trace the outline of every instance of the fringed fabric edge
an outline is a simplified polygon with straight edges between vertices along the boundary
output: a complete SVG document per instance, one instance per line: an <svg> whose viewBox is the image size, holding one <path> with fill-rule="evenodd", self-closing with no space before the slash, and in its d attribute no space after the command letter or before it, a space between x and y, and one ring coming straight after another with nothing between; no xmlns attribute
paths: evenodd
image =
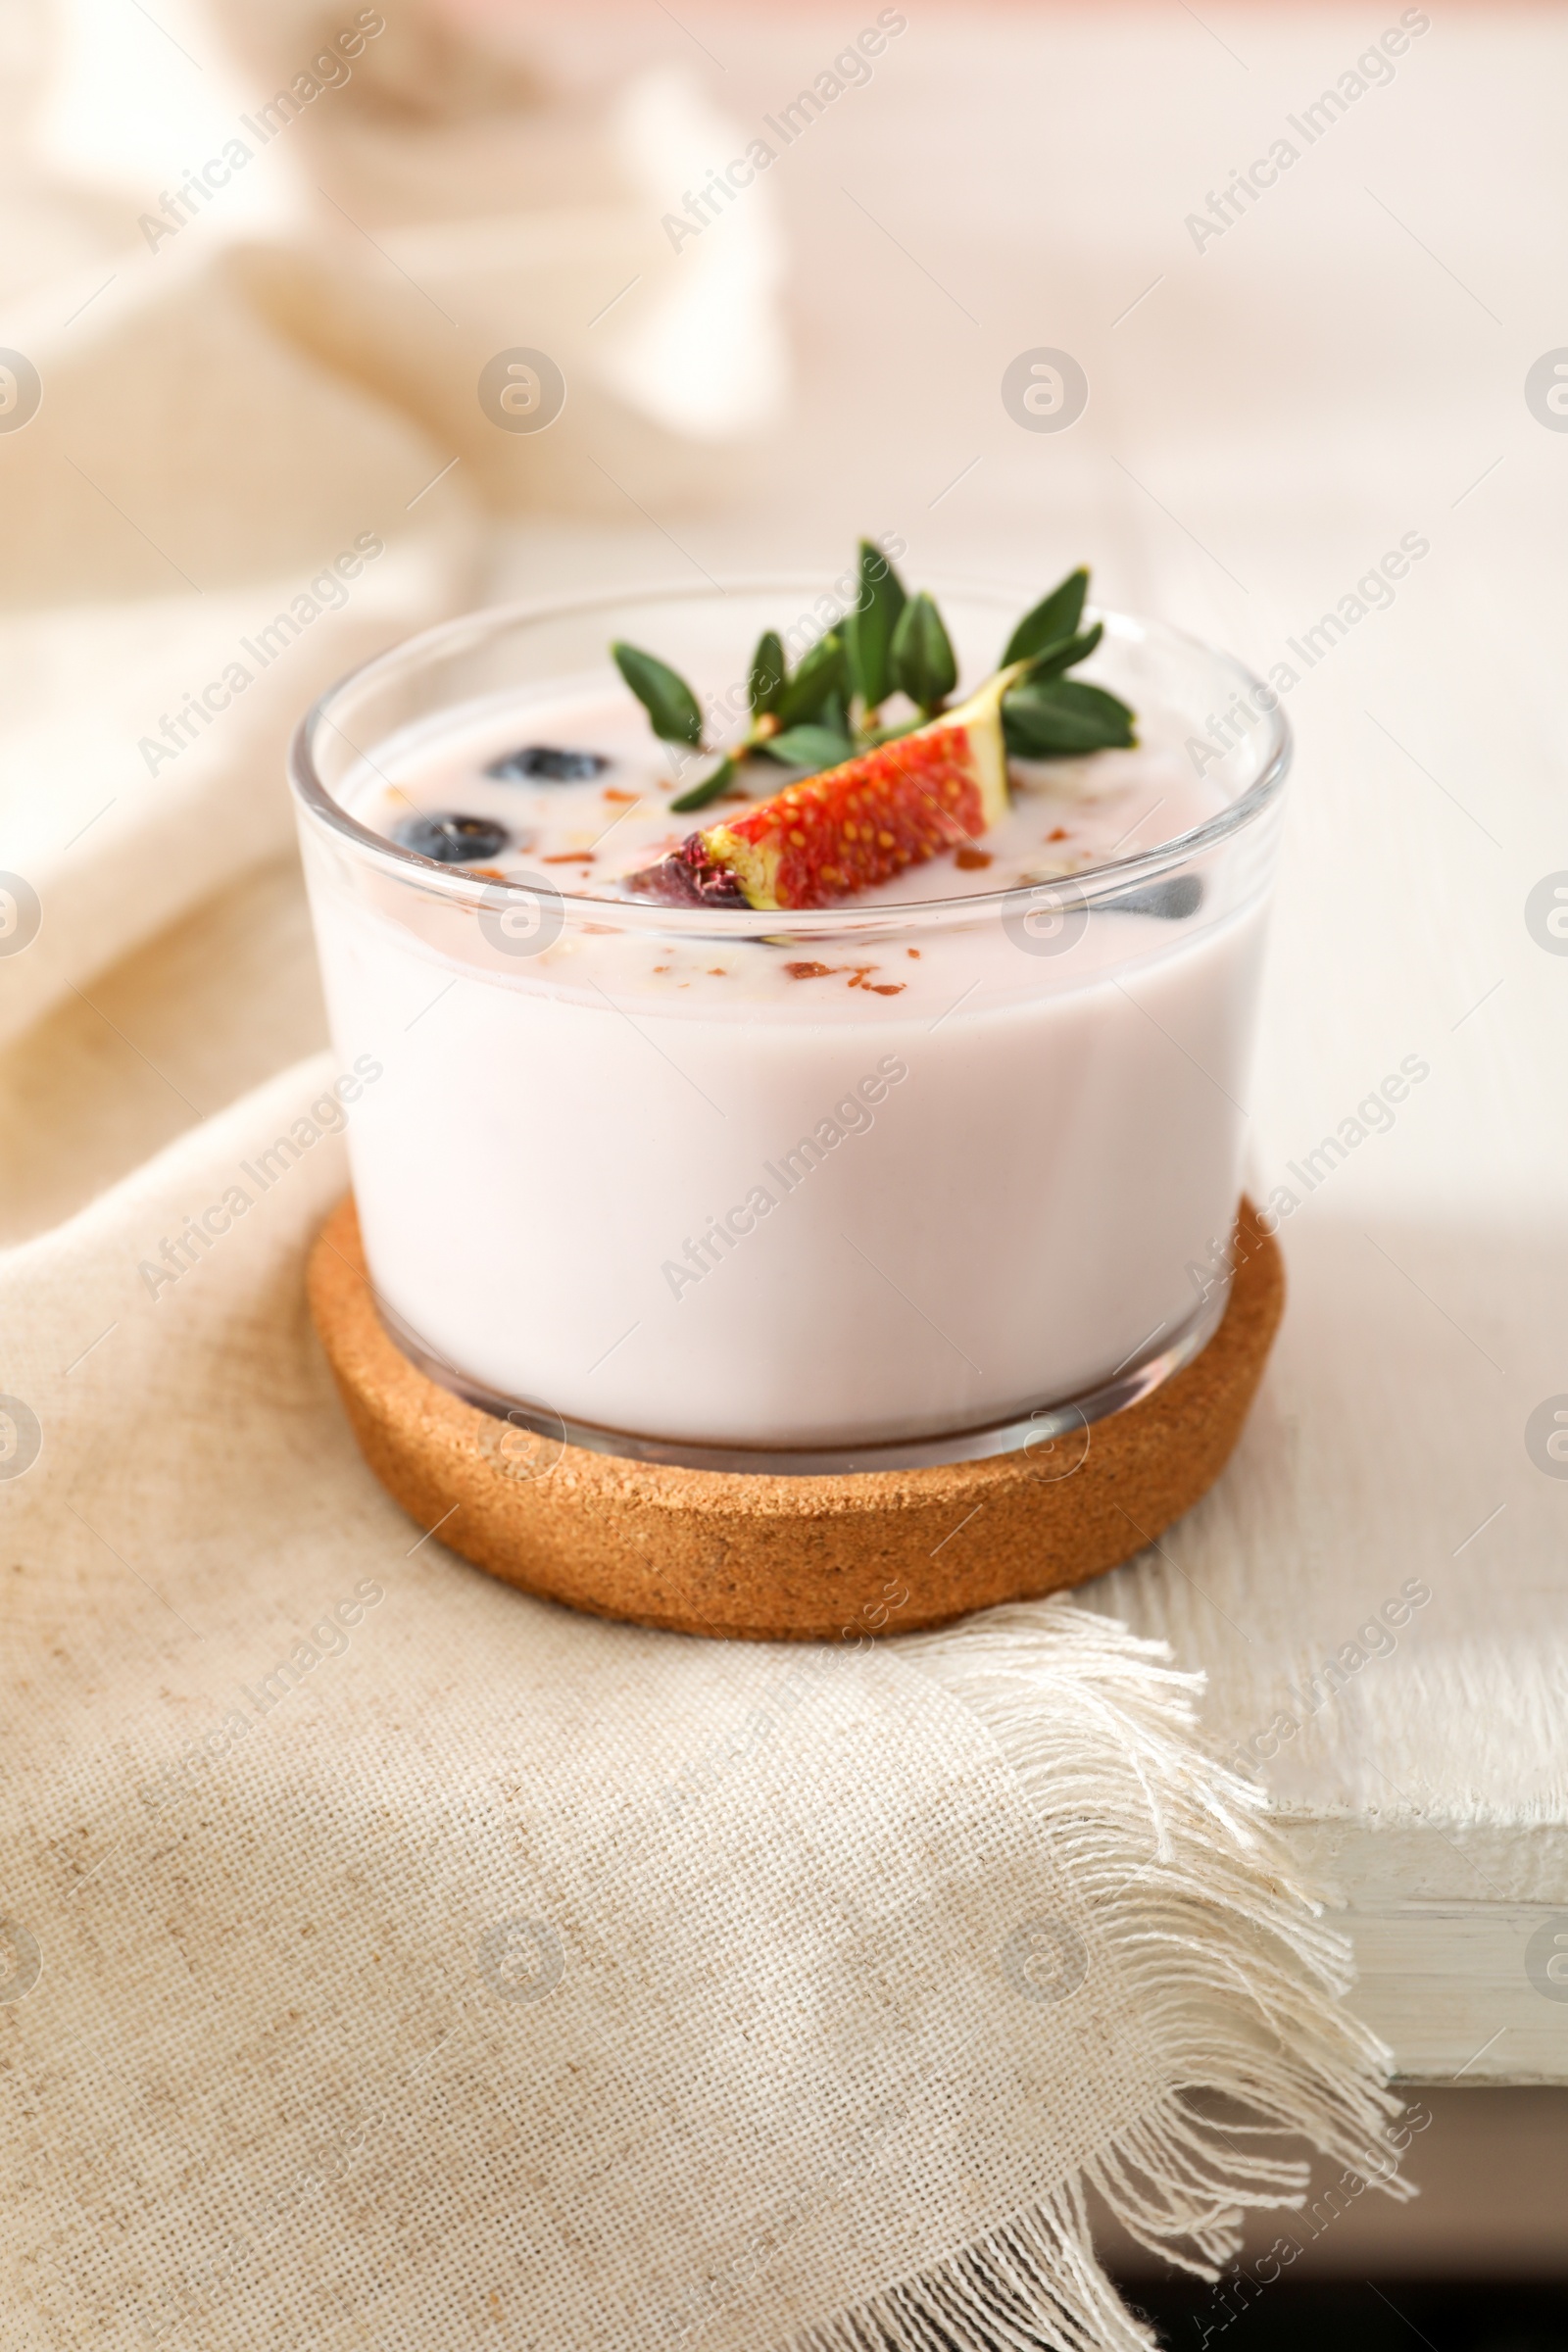
<svg viewBox="0 0 1568 2352"><path fill-rule="evenodd" d="M1305 2140L1322 2155L1398 2198L1413 2193L1396 2170L1388 2129L1400 2105L1387 2087L1390 2053L1342 2004L1352 1976L1348 1943L1322 1923L1323 1897L1300 1880L1280 1838L1265 1825L1266 1793L1217 1760L1198 1731L1203 1677L1175 1670L1168 1647L1066 1600L1002 1607L952 1631L901 1641L896 1653L982 1722L1019 1781L1031 1811L1047 1824L1084 1927L1087 1967L1110 1959L1165 2058L1166 2090L1134 2124L1113 2133L1065 2183L938 2264L791 2336L789 2352L1148 2352L1154 2339L1123 2303L1095 2252L1087 2194L1092 2186L1132 2238L1210 2280L1238 2252L1246 2210L1302 2205L1310 2168L1279 2143Z"/></svg>

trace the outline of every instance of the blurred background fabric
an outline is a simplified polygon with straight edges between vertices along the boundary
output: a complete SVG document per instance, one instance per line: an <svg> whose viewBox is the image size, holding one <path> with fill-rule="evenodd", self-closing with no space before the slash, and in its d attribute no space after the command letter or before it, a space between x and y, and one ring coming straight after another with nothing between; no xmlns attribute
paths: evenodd
<svg viewBox="0 0 1568 2352"><path fill-rule="evenodd" d="M520 510L625 510L621 481L658 476L657 504L719 481L736 449L779 417L787 376L778 296L779 235L767 190L689 259L672 246L654 208L663 188L692 180L733 127L688 66L648 61L594 91L560 89L434 6L393 12L242 7L150 13L111 0L15 14L6 344L24 361L0 444L0 525L7 551L0 596L0 817L9 858L51 908L35 951L7 969L0 1035L13 1034L218 888L286 853L292 833L280 759L294 720L328 680L400 636L480 598L487 578L486 518ZM548 347L570 390L550 433L499 431L474 395L485 362L521 340ZM372 540L350 592L323 565Z"/></svg>

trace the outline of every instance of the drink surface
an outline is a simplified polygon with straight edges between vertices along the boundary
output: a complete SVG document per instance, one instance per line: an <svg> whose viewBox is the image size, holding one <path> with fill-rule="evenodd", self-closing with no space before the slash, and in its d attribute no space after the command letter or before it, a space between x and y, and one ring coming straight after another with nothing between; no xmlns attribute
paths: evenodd
<svg viewBox="0 0 1568 2352"><path fill-rule="evenodd" d="M710 763L688 758L677 779L671 756L652 739L642 710L625 694L585 691L483 713L386 745L343 788L344 806L370 830L415 849L430 842L429 827L470 820L458 852L465 869L494 881L520 880L579 899L624 904L628 879L676 847L691 831L722 820L786 783L793 772L760 759L747 772L751 788L680 816L669 806ZM1074 875L1152 849L1218 813L1226 804L1217 786L1193 774L1178 719L1152 713L1140 748L1070 760L1011 764L1012 805L1001 825L839 905L848 920L936 900L965 900ZM511 956L481 935L467 944L473 960L566 988L590 971L604 984L696 1000L705 1011L728 1000L793 1000L801 978L813 980L811 1019L871 1009L852 994L906 993L933 1002L952 979L1000 990L1041 979L1019 961L1013 938L988 920L926 936L914 947L895 942L825 959L806 946L792 953L787 925L715 954L713 936L684 947L675 933L658 945L565 923L537 956ZM1074 978L1128 953L1124 925L1075 946ZM545 760L564 766L575 759L603 760L597 774L557 780L514 772ZM1154 952L1169 948L1165 924L1147 925Z"/></svg>
<svg viewBox="0 0 1568 2352"><path fill-rule="evenodd" d="M350 790L350 806L361 821L393 840L414 818L457 814L480 818L503 830L502 845L471 862L496 876L542 870L572 895L619 897L626 878L677 847L690 832L741 812L799 774L761 758L749 763L747 791L734 789L700 811L676 816L668 806L712 763L683 754L684 773L676 780L671 757L651 738L645 713L627 695L586 693L480 717L422 746L387 747ZM1006 819L970 846L917 865L856 899L857 906L976 895L1064 875L1146 852L1196 826L1225 806L1217 787L1196 776L1183 748L1184 726L1155 712L1145 723L1146 740L1131 751L1105 751L1078 760L1010 763L1013 803ZM555 779L493 771L497 766L541 764L554 751L599 758L607 763L595 775Z"/></svg>

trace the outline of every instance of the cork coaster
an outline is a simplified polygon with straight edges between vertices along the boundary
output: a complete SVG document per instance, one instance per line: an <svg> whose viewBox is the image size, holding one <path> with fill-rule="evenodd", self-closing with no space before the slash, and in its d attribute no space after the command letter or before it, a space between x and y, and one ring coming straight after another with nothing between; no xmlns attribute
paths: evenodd
<svg viewBox="0 0 1568 2352"><path fill-rule="evenodd" d="M1134 1405L1090 1425L1081 1463L1066 1477L1020 1453L940 1466L823 1476L756 1475L648 1464L567 1446L547 1475L521 1478L502 1446L514 1431L433 1383L402 1355L377 1317L367 1275L352 1195L332 1214L315 1245L308 1275L311 1309L361 1449L381 1485L423 1529L501 1579L586 1612L690 1634L753 1640L823 1640L887 1624L910 1632L1007 1600L1043 1595L1090 1579L1134 1554L1197 1502L1221 1472L1241 1433L1284 1305L1282 1255L1245 1200L1238 1220L1232 1297L1217 1332L1194 1360Z"/></svg>

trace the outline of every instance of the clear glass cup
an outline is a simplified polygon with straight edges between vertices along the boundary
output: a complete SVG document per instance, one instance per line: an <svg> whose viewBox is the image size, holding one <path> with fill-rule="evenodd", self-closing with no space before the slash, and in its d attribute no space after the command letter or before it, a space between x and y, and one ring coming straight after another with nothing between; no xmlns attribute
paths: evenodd
<svg viewBox="0 0 1568 2352"><path fill-rule="evenodd" d="M1204 766L1222 801L1215 815L1156 849L1034 887L787 914L656 906L580 896L540 874L508 883L430 864L363 826L341 804L365 770L484 714L612 677L611 637L652 646L738 717L751 646L796 612L795 648L830 615L799 580L600 597L482 612L425 632L329 689L299 727L290 767L334 1046L344 1071L375 1069L351 1108L347 1143L365 1249L382 1317L407 1353L456 1393L551 1440L646 1459L781 1473L912 1465L1024 1448L1070 1468L1073 1436L1165 1379L1211 1335L1226 1302L1223 1263L1239 1200L1245 1095L1290 741L1276 699L1229 658L1161 625L1112 614L1088 671ZM968 680L985 674L1017 612L1018 598L945 589L940 599ZM791 965L868 971L832 996L782 980Z"/></svg>

